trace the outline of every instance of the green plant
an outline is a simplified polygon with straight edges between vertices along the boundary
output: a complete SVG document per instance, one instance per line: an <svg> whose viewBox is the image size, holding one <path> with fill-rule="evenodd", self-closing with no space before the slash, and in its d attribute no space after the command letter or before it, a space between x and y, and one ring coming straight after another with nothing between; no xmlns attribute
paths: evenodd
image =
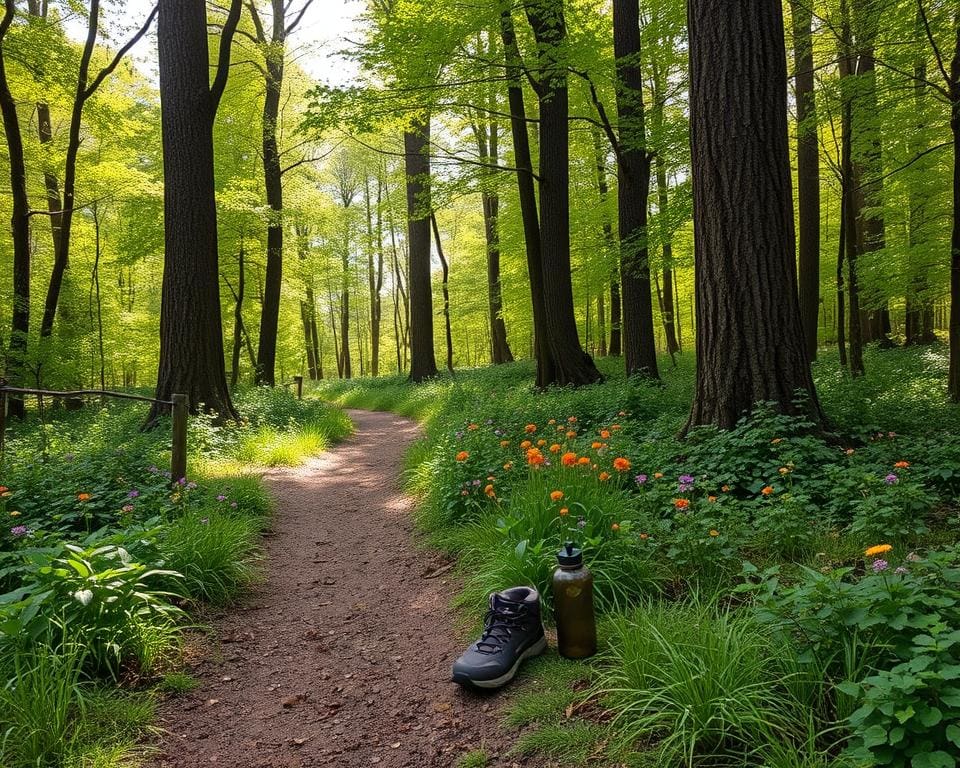
<svg viewBox="0 0 960 768"><path fill-rule="evenodd" d="M258 545L258 536L261 528L259 519L234 513L228 506L222 505L220 509L186 514L164 529L159 545L169 568L179 574L180 589L186 597L223 604L252 582L258 575L257 565L261 557Z"/></svg>
<svg viewBox="0 0 960 768"><path fill-rule="evenodd" d="M489 764L489 756L485 749L481 748L469 752L460 757L456 764L456 768L486 768Z"/></svg>
<svg viewBox="0 0 960 768"><path fill-rule="evenodd" d="M654 740L663 764L681 762L689 767L706 756L745 760L771 742L787 737L795 728L792 712L782 689L782 673L770 637L754 621L725 612L715 615L705 606L686 605L669 608L651 606L613 620L609 648L604 654L596 690L614 713L614 728L627 745Z"/></svg>
<svg viewBox="0 0 960 768"><path fill-rule="evenodd" d="M75 545L63 544L58 547L25 552L28 567L22 586L0 597L0 632L10 638L25 637L37 642L54 640L78 644L86 649L86 660L96 668L116 675L123 662L134 661L148 668L160 651L173 642L173 628L183 612L167 601L171 594L157 587L158 581L178 578L179 574L133 562L125 548L113 545L85 549Z"/></svg>
<svg viewBox="0 0 960 768"><path fill-rule="evenodd" d="M200 685L199 681L191 675L185 672L171 672L164 675L158 686L162 691L176 695L186 693L195 689Z"/></svg>

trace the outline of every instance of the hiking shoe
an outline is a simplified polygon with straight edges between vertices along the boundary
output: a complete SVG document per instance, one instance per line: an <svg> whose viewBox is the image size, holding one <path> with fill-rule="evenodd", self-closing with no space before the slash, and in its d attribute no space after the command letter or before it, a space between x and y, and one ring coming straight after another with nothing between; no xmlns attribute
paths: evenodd
<svg viewBox="0 0 960 768"><path fill-rule="evenodd" d="M531 587L515 587L499 593L491 593L482 636L466 650L453 665L453 682L487 689L498 688L512 680L523 660L538 655L544 651L547 645L541 620L540 594Z"/></svg>

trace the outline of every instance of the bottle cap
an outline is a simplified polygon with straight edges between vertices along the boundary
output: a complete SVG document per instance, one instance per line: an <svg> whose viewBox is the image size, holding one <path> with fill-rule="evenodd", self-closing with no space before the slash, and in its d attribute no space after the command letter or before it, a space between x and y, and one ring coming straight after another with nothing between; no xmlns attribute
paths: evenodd
<svg viewBox="0 0 960 768"><path fill-rule="evenodd" d="M564 546L557 554L557 558L560 565L568 567L578 567L583 565L583 558L582 551L575 546L574 542L567 541Z"/></svg>

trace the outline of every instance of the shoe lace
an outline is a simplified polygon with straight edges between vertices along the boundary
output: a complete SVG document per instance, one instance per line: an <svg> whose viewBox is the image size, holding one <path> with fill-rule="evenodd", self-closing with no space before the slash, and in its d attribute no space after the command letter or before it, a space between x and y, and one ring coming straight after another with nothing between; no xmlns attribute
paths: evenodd
<svg viewBox="0 0 960 768"><path fill-rule="evenodd" d="M491 654L499 652L504 644L509 641L513 630L524 628L528 611L525 605L514 603L508 603L495 599L485 616L484 623L484 631L480 639L477 643L477 650L482 653Z"/></svg>

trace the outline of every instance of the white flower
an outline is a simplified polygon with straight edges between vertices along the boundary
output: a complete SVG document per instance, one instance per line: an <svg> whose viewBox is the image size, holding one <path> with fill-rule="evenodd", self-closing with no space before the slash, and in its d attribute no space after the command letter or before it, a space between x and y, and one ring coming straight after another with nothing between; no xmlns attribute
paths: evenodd
<svg viewBox="0 0 960 768"><path fill-rule="evenodd" d="M93 597L93 592L88 589L82 589L84 590L79 590L73 593L73 597L84 606L88 605L91 601Z"/></svg>

